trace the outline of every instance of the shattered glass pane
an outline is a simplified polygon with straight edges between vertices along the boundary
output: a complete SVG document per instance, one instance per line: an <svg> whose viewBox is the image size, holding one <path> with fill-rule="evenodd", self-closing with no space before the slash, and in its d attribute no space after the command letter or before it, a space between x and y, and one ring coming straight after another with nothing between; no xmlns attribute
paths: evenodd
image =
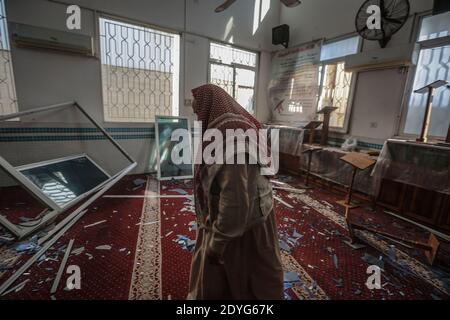
<svg viewBox="0 0 450 320"><path fill-rule="evenodd" d="M188 119L168 117L157 117L157 127L159 142L158 140L159 156L159 162L160 178L181 177L193 177L192 156L192 152L190 140L190 136L181 135L180 140L175 141L171 141L172 135L173 132L178 129L183 129L184 133L190 134ZM180 147L188 140L188 144L186 148ZM177 155L178 160L173 157L173 153ZM178 163L179 159L181 163Z"/></svg>
<svg viewBox="0 0 450 320"><path fill-rule="evenodd" d="M109 178L107 174L101 170L98 166L85 156L81 156L76 158L49 163L31 165L18 170L23 174L46 195L56 203L61 206L65 205L79 196L91 190L107 180Z"/></svg>
<svg viewBox="0 0 450 320"><path fill-rule="evenodd" d="M46 212L47 207L40 202L35 198L14 179L8 175L4 169L0 168L0 216L2 216L12 223L18 225L23 225L34 224L41 219L41 218ZM0 226L0 247L2 243L1 235L2 234Z"/></svg>

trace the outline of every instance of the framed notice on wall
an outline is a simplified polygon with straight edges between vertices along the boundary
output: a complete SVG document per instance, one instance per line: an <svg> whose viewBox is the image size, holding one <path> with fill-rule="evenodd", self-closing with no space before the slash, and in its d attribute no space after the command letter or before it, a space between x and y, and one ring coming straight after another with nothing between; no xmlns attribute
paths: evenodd
<svg viewBox="0 0 450 320"><path fill-rule="evenodd" d="M276 52L272 59L272 66L271 77L269 85L269 97L273 116L273 120L285 122L305 122L313 120L315 116L319 89L319 63L321 42L320 41Z"/></svg>

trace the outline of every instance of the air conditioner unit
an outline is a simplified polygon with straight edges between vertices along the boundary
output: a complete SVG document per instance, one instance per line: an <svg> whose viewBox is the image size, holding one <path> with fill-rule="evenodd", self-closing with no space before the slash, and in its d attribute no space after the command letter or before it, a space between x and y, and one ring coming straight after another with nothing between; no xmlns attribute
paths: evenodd
<svg viewBox="0 0 450 320"><path fill-rule="evenodd" d="M89 36L75 33L44 28L22 24L14 23L10 23L9 27L11 31L12 39L13 44L19 47L37 48L82 55L89 56L93 56L94 54L93 38Z"/></svg>
<svg viewBox="0 0 450 320"><path fill-rule="evenodd" d="M367 51L352 55L347 56L345 59L345 71L358 72L381 69L406 66L416 65L418 60L419 50L419 46L416 44L409 44L407 45L399 46L375 50Z"/></svg>

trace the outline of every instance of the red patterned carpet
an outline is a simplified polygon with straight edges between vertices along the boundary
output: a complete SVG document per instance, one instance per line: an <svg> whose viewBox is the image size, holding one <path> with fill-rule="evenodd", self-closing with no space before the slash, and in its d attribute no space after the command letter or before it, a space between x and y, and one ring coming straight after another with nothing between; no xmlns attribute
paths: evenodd
<svg viewBox="0 0 450 320"><path fill-rule="evenodd" d="M3 299L51 299L50 290L64 254L63 249L71 239L75 239L72 250L83 251L78 254L71 254L67 265L76 265L80 267L82 276L81 281L82 286L81 290L66 291L62 289L65 283L64 277L60 284L60 288L54 296L57 299L128 299L131 279L133 269L136 244L139 227L138 225L142 211L143 199L110 199L100 198L89 209L82 219L75 224L45 255L45 259L36 263L23 275L16 282L12 287L30 278L30 280L24 289L1 297ZM120 182L107 193L112 194L126 194L132 192L136 194L143 194L146 186L142 186L139 190L131 191L134 186L132 182L137 177L130 175ZM6 279L32 255L24 253L14 268L5 273L0 279L0 284ZM101 250L95 248L106 245L112 246L110 250ZM107 221L92 227L84 227L102 220Z"/></svg>
<svg viewBox="0 0 450 320"><path fill-rule="evenodd" d="M79 265L82 273L82 289L69 291L63 289L65 282L64 275L54 299L185 299L187 295L191 255L189 248L195 238L194 214L191 199L185 195L192 194L192 181L163 182L158 183L150 177L146 186L136 189L133 180L144 176L128 176L107 193L108 195L145 196L132 198L101 198L90 207L88 213L78 222L46 253L46 259L36 263L14 283L13 287L30 278L23 288L0 297L0 299L51 299L50 288L64 254L63 246L71 239L76 239L67 265ZM421 251L410 249L366 233L357 234L371 245L355 251L343 242L347 233L346 226L343 222L343 210L335 203L340 197L321 189L312 189L299 194L276 190L276 195L294 208L276 201L276 213L283 250L282 257L285 271L296 276L295 282L286 284L286 299L449 299L449 245L444 243L434 267L428 267ZM418 239L425 239L428 235L422 231L401 221L395 220L380 212L374 213L363 207L354 212L356 221ZM369 290L365 285L368 276L366 271L369 264L377 263L383 266L381 290ZM22 254L12 267L0 276L0 283L6 280L31 254ZM13 245L3 245L0 249L0 263L14 255ZM293 187L300 182L292 179L288 183ZM89 225L104 220L101 224L85 228ZM159 194L172 196L159 199Z"/></svg>
<svg viewBox="0 0 450 320"><path fill-rule="evenodd" d="M35 199L27 192L21 187L17 186L18 187L10 187L5 190L7 188L0 188L0 202L1 214L14 224L19 224L25 222L19 218L26 219L36 219L39 214L46 208Z"/></svg>

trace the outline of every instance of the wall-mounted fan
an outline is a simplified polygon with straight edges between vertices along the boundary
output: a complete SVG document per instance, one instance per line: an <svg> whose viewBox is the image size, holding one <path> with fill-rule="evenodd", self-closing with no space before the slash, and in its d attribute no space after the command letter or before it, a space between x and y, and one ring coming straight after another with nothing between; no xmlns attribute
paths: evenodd
<svg viewBox="0 0 450 320"><path fill-rule="evenodd" d="M379 41L381 47L384 48L390 40L393 35L401 29L408 19L410 11L410 5L408 0L368 0L363 3L356 16L355 23L356 28L361 37L367 40ZM376 20L378 16L378 24Z"/></svg>
<svg viewBox="0 0 450 320"><path fill-rule="evenodd" d="M215 12L219 13L225 10L233 4L237 0L226 0L224 3L215 9ZM290 7L295 7L302 3L298 0L280 0L285 6Z"/></svg>

